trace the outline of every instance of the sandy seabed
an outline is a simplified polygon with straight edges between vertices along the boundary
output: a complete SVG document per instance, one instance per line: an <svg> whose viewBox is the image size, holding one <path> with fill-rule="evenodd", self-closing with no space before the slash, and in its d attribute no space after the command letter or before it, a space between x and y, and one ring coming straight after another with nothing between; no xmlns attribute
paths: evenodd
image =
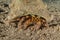
<svg viewBox="0 0 60 40"><path fill-rule="evenodd" d="M60 40L60 10L59 6L60 8L59 3L60 1L54 1L50 3L51 2L48 3L47 1L48 9L47 10L52 13L50 14L55 16L53 17L55 17L52 22L49 23L51 24L49 28L45 29L45 28L41 30L41 29L36 31L32 31L28 29L26 30L22 30L22 29L18 31L17 30L16 24L14 23L12 23L8 26L6 26L3 22L3 20L7 17L9 10L9 6L8 8L9 3L7 0L7 2L3 0L1 0L0 5L1 6L0 9L0 40ZM8 2L8 4L6 3Z"/></svg>

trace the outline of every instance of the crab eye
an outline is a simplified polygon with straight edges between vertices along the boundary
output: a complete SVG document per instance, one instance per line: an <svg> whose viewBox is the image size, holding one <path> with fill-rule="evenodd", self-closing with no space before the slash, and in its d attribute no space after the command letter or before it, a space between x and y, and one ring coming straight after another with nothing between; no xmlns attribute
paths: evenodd
<svg viewBox="0 0 60 40"><path fill-rule="evenodd" d="M41 17L39 18L45 20L47 20L45 18Z"/></svg>
<svg viewBox="0 0 60 40"><path fill-rule="evenodd" d="M31 16L29 13L27 16Z"/></svg>
<svg viewBox="0 0 60 40"><path fill-rule="evenodd" d="M37 15L34 16L37 17Z"/></svg>

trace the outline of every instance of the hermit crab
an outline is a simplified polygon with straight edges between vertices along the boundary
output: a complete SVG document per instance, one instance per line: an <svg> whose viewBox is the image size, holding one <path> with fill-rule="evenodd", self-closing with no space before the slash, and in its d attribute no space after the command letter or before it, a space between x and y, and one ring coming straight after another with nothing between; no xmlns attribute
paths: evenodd
<svg viewBox="0 0 60 40"><path fill-rule="evenodd" d="M49 27L47 25L46 19L42 17L38 17L37 15L31 16L30 14L28 15L23 16L16 18L15 18L13 22L17 22L17 25L18 29L24 29L24 30L28 29L28 28L32 30L36 30L41 29L45 27Z"/></svg>

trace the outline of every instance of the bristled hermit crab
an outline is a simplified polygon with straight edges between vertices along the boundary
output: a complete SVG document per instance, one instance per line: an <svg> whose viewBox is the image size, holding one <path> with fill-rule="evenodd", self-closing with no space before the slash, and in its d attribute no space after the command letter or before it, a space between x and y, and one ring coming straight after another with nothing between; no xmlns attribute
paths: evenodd
<svg viewBox="0 0 60 40"><path fill-rule="evenodd" d="M35 30L42 29L44 27L48 27L47 24L46 19L42 17L39 18L37 15L32 16L30 15L27 15L23 16L16 18L14 22L16 22L17 20L18 24L17 27L18 25L18 29L25 29L30 28L31 30Z"/></svg>

